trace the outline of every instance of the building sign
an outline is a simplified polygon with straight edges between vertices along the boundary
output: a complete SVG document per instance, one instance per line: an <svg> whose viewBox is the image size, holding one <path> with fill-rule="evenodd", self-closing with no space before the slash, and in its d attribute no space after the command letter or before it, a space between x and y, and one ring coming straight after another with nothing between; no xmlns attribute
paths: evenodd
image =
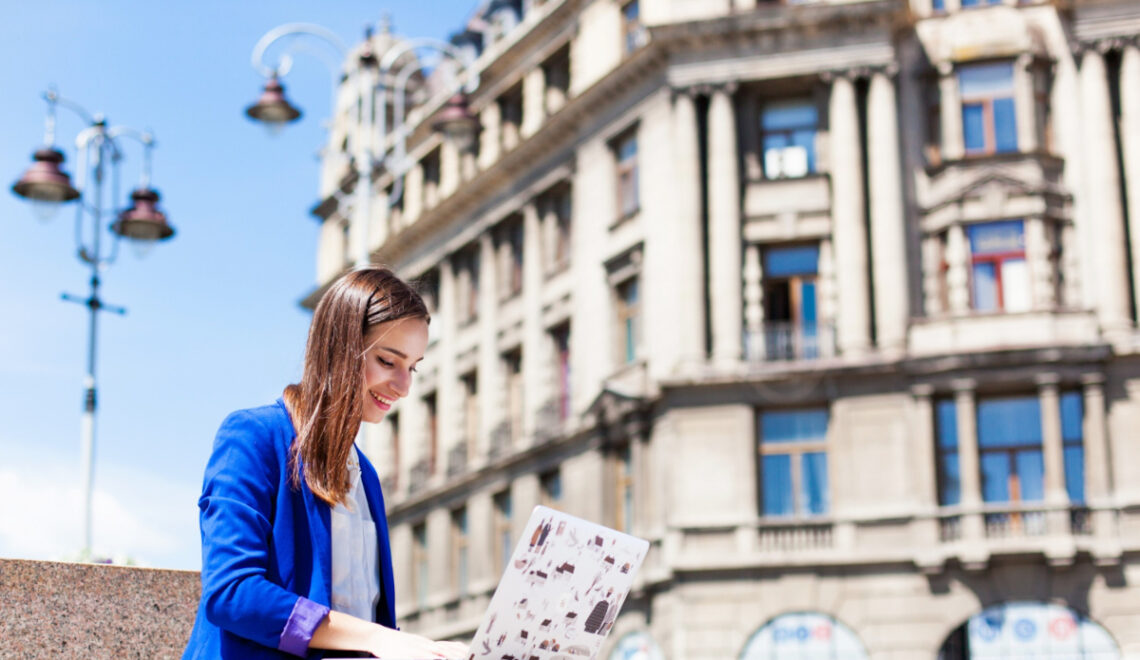
<svg viewBox="0 0 1140 660"><path fill-rule="evenodd" d="M768 623L752 636L740 656L740 660L866 660L868 656L862 644L851 630L830 616L819 613L796 613L779 616Z"/></svg>
<svg viewBox="0 0 1140 660"><path fill-rule="evenodd" d="M1015 660L1041 657L1075 659L1118 660L1120 655L1116 644L1102 627L1068 608L1057 604L1020 602L995 605L970 618L967 625L967 633L970 657L976 659L1002 659Z"/></svg>
<svg viewBox="0 0 1140 660"><path fill-rule="evenodd" d="M628 634L622 637L610 655L608 660L663 660L663 655L660 649L653 640L648 633L639 631Z"/></svg>

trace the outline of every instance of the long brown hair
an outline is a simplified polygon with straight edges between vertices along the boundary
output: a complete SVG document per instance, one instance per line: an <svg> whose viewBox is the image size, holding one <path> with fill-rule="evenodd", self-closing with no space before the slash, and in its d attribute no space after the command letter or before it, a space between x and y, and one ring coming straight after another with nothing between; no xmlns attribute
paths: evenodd
<svg viewBox="0 0 1140 660"><path fill-rule="evenodd" d="M298 489L302 477L312 492L331 506L344 501L350 487L346 465L363 416L363 361L365 335L376 325L405 318L430 319L426 306L416 290L385 267L366 267L349 272L333 283L316 307L308 336L301 383L286 386L283 397L293 420L296 437L290 449L289 469L292 486Z"/></svg>

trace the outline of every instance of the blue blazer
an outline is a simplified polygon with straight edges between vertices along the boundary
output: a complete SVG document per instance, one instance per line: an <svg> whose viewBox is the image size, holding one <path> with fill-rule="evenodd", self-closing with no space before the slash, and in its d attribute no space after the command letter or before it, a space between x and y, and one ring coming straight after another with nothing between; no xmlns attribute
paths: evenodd
<svg viewBox="0 0 1140 660"><path fill-rule="evenodd" d="M206 470L199 504L202 541L202 599L183 659L322 657L324 652L307 648L313 633L329 611L331 585L330 508L303 483L296 489L289 485L288 456L295 434L285 403L280 399L273 405L238 411L228 416L218 432ZM379 480L368 459L358 451L362 480L377 532L381 593L374 620L395 629L393 573L386 515Z"/></svg>

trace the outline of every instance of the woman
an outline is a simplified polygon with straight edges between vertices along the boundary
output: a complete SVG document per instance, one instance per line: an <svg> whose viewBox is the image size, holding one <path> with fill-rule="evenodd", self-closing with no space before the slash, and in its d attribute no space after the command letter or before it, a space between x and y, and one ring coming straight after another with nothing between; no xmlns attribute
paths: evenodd
<svg viewBox="0 0 1140 660"><path fill-rule="evenodd" d="M222 424L207 466L199 505L203 552L202 593L197 618L183 658L265 658L342 656L358 651L384 658L458 658L466 655L466 645L434 641L395 629L393 574L385 511L377 473L353 443L362 422L379 423L396 400L408 395L413 373L427 346L429 314L418 293L385 268L365 268L348 273L332 285L316 308L309 333L301 383L288 386L276 404L232 413Z"/></svg>

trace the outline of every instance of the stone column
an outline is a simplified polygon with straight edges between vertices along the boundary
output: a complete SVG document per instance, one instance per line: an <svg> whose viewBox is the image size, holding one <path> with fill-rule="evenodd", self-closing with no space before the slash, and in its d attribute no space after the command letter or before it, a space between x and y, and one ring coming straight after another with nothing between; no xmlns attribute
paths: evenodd
<svg viewBox="0 0 1140 660"><path fill-rule="evenodd" d="M721 87L714 90L710 102L708 124L708 178L710 287L713 343L713 360L720 362L740 361L743 326L742 317L742 300L740 190L738 163L736 120L731 89Z"/></svg>
<svg viewBox="0 0 1140 660"><path fill-rule="evenodd" d="M1093 534L1099 539L1116 539L1116 513L1109 508L1112 504L1112 479L1109 462L1108 433L1106 415L1106 403L1103 373L1090 373L1082 377L1084 418L1083 428L1085 491L1088 504L1093 510Z"/></svg>
<svg viewBox="0 0 1140 660"><path fill-rule="evenodd" d="M951 315L964 315L969 313L970 309L969 270L969 253L965 231L961 225L954 224L948 228L946 251L948 270L946 278L946 285L948 289L948 299Z"/></svg>
<svg viewBox="0 0 1140 660"><path fill-rule="evenodd" d="M898 130L899 114L897 109L895 85L890 72L877 72L872 75L868 97L868 143L871 225L875 317L878 348L898 353L905 349L910 299L907 271L901 164Z"/></svg>
<svg viewBox="0 0 1140 660"><path fill-rule="evenodd" d="M443 200L450 196L460 185L462 176L461 167L462 154L453 140L444 138L441 143L440 150L440 174L439 199Z"/></svg>
<svg viewBox="0 0 1140 660"><path fill-rule="evenodd" d="M1061 511L1050 511L1047 515L1047 529L1054 534L1067 534L1069 530L1067 506L1068 498L1065 482L1063 444L1060 409L1060 401L1058 388L1059 376L1054 373L1044 373L1037 377L1041 418L1044 474L1044 500L1051 507L1061 507Z"/></svg>
<svg viewBox="0 0 1140 660"><path fill-rule="evenodd" d="M938 236L925 236L922 240L922 272L925 315L929 317L936 317L943 314L948 310L943 309L943 295L942 288L944 281L941 275L941 263L943 258L941 241Z"/></svg>
<svg viewBox="0 0 1140 660"><path fill-rule="evenodd" d="M911 389L914 400L912 424L911 456L910 465L914 478L911 488L911 495L914 499L919 517L916 531L920 540L916 545L927 548L938 543L939 535L937 519L938 503L935 447L937 442L934 428L933 387L928 384L916 384Z"/></svg>
<svg viewBox="0 0 1140 660"><path fill-rule="evenodd" d="M524 385L523 410L524 438L533 438L539 409L548 394L545 364L547 354L546 339L542 323L542 310L541 291L543 282L541 228L540 214L536 202L533 200L523 207L523 282L522 295L524 311L523 316L522 376Z"/></svg>
<svg viewBox="0 0 1140 660"><path fill-rule="evenodd" d="M1140 230L1140 47L1136 44L1128 44L1123 51L1119 85L1121 108L1120 130L1125 174L1125 190L1127 190L1129 227L1133 260L1133 286L1136 308L1140 310L1140 262Z"/></svg>
<svg viewBox="0 0 1140 660"><path fill-rule="evenodd" d="M1126 245L1119 173L1116 164L1112 112L1107 75L1103 55L1093 47L1084 52L1080 72L1084 184L1084 216L1081 220L1097 238L1098 251L1095 266L1098 317L1109 338L1127 329L1130 324L1130 302L1128 298Z"/></svg>
<svg viewBox="0 0 1140 660"><path fill-rule="evenodd" d="M470 446L476 448L475 455L467 457L470 469L476 469L485 462L491 433L495 426L502 421L505 414L503 378L503 371L497 344L497 316L499 296L498 273L494 242L490 232L485 232L479 237L480 259L480 270L478 316L478 331L479 335L477 380L479 421L479 435Z"/></svg>
<svg viewBox="0 0 1140 660"><path fill-rule="evenodd" d="M672 297L683 312L676 319L678 330L677 358L681 363L702 361L706 358L705 339L705 292L700 173L700 160L698 126L692 90L680 90L675 94L673 111L674 177L668 188L673 190L675 205L671 214L676 224L673 228L673 250L674 293Z"/></svg>
<svg viewBox="0 0 1140 660"><path fill-rule="evenodd" d="M746 345L747 349L745 358L751 360L758 360L764 358L766 344L763 329L763 305L762 272L760 249L757 244L748 243L745 250L744 269L744 315L747 341Z"/></svg>
<svg viewBox="0 0 1140 660"><path fill-rule="evenodd" d="M819 337L821 357L834 357L835 351L835 332L837 312L836 292L838 287L835 278L835 259L830 238L825 236L820 241L817 297L820 337Z"/></svg>
<svg viewBox="0 0 1140 660"><path fill-rule="evenodd" d="M1023 53L1016 58L1013 69L1013 78L1017 142L1018 150L1022 152L1031 152L1039 149L1038 137L1036 92L1034 88L1033 73L1031 69L1033 56L1028 53Z"/></svg>
<svg viewBox="0 0 1140 660"><path fill-rule="evenodd" d="M975 381L962 379L954 382L957 426L960 485L960 506L967 511L962 517L962 538L966 540L979 540L984 538L985 533L982 515L977 511L983 503L980 480L980 467L976 421Z"/></svg>
<svg viewBox="0 0 1140 660"><path fill-rule="evenodd" d="M522 84L523 106L522 124L520 128L520 132L523 138L529 137L540 129L546 116L545 109L545 90L546 84L545 71L542 66L535 66L524 76Z"/></svg>
<svg viewBox="0 0 1140 660"><path fill-rule="evenodd" d="M482 129L479 135L480 143L478 158L478 169L486 169L496 162L500 154L501 126L501 116L500 107L497 101L490 101L482 111L480 116Z"/></svg>
<svg viewBox="0 0 1140 660"><path fill-rule="evenodd" d="M830 122L830 151L832 194L832 228L838 289L838 348L843 355L856 356L866 353L870 347L870 306L867 235L864 212L863 175L857 102L852 78L838 74L832 81L829 112Z"/></svg>
<svg viewBox="0 0 1140 660"><path fill-rule="evenodd" d="M944 161L960 159L964 154L964 138L958 84L952 65L947 62L938 65L940 98L940 112L942 124L942 155Z"/></svg>
<svg viewBox="0 0 1140 660"><path fill-rule="evenodd" d="M437 322L442 323L436 346L436 362L439 366L436 403L437 419L437 442L436 475L446 472L447 454L457 441L457 434L463 413L462 408L461 386L455 363L455 339L457 331L457 285L452 257L441 260L439 268L440 280Z"/></svg>
<svg viewBox="0 0 1140 660"><path fill-rule="evenodd" d="M1053 248L1051 232L1041 217L1028 217L1025 221L1025 231L1026 253L1030 275L1031 309L1052 311L1057 307L1056 274L1055 269L1060 267L1060 264L1055 264L1052 256Z"/></svg>

